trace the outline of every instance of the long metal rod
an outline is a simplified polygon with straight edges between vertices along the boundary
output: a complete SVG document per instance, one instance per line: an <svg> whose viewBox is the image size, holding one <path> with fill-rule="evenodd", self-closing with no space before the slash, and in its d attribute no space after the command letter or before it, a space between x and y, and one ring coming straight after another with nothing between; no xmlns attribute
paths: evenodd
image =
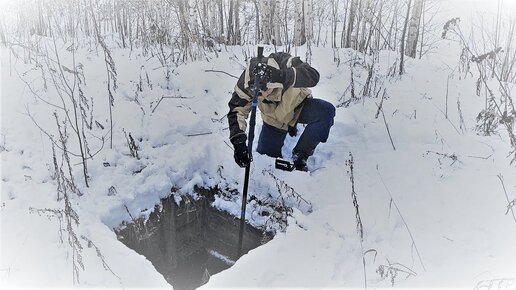
<svg viewBox="0 0 516 290"><path fill-rule="evenodd" d="M245 174L244 187L243 192L241 209L240 224L239 236L238 247L237 259L242 255L243 241L243 237L245 225L245 218L247 199L248 185L249 181L250 169L250 165L248 165L245 170Z"/></svg>
<svg viewBox="0 0 516 290"><path fill-rule="evenodd" d="M257 100L259 92L258 87L258 83L259 81L257 76L255 76L254 79L253 97L251 105L251 114L249 123L248 144L248 151L250 163L246 166L245 171L245 175L243 192L241 208L240 225L238 247L237 260L242 254L243 241L243 237L245 226L245 220L247 200L248 189L250 172L250 168L252 160L252 150L254 138L254 132L256 121L256 114ZM258 46L258 57L261 58L263 57L263 47Z"/></svg>
<svg viewBox="0 0 516 290"><path fill-rule="evenodd" d="M237 258L242 255L243 237L245 225L245 219L247 199L249 180L250 172L250 168L252 160L252 150L254 137L254 133L256 113L256 102L258 93L256 89L253 97L252 106L251 116L249 124L248 149L249 157L251 162L246 166L245 171L245 175L243 192L241 208L240 224L239 239L238 250L238 254Z"/></svg>

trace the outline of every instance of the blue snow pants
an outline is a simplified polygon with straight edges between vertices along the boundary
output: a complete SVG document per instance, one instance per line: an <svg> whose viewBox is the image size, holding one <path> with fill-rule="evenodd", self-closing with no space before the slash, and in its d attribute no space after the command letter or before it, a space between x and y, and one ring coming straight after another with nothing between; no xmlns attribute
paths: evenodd
<svg viewBox="0 0 516 290"><path fill-rule="evenodd" d="M297 123L307 124L295 147L292 152L300 152L305 154L310 157L319 143L327 141L330 129L334 123L335 111L335 107L330 103L321 99L307 98L304 103ZM258 153L267 155L271 157L282 158L281 150L288 132L264 123L259 137L257 151Z"/></svg>

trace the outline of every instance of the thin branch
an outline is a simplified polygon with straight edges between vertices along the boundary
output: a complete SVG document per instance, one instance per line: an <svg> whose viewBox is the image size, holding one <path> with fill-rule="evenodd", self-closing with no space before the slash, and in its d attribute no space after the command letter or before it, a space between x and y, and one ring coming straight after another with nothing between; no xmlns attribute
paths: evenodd
<svg viewBox="0 0 516 290"><path fill-rule="evenodd" d="M218 70L205 70L205 72L212 72L219 73L223 73L236 79L238 79L240 78L236 76L226 72Z"/></svg>
<svg viewBox="0 0 516 290"><path fill-rule="evenodd" d="M444 115L446 120L448 121L458 134L462 134L461 133L451 121L448 117L447 119L446 113L442 111L439 107L434 104L431 104L436 108Z"/></svg>
<svg viewBox="0 0 516 290"><path fill-rule="evenodd" d="M17 73L20 80L25 83L25 84L31 92L36 98L49 105L50 106L60 109L64 111L65 111L65 108L51 103L46 100L45 100L38 95L34 90L30 84L21 76L16 68L15 69L16 73Z"/></svg>
<svg viewBox="0 0 516 290"><path fill-rule="evenodd" d="M480 159L487 160L489 159L494 155L492 154L486 157L478 156L476 156L468 155L467 157L471 158Z"/></svg>
<svg viewBox="0 0 516 290"><path fill-rule="evenodd" d="M54 139L54 137L40 126L29 111L28 107L26 107L27 113L27 114L32 121L38 128L42 133L46 135L57 148L64 151L64 150ZM74 153L69 151L67 151L69 154L75 157L80 157L80 155Z"/></svg>
<svg viewBox="0 0 516 290"><path fill-rule="evenodd" d="M27 113L27 115L40 131L47 136L54 145L58 148L63 151L65 151L54 139L54 137L39 125L30 112L28 108L29 107L26 107ZM100 153L103 148L105 143L104 138L103 136L102 138L98 138L102 141L102 146L94 153L89 155L91 156L90 157L86 157L87 160L92 159L99 153ZM81 155L72 152L68 150L66 150L67 153L75 157L81 157Z"/></svg>
<svg viewBox="0 0 516 290"><path fill-rule="evenodd" d="M395 207L402 221L405 226L412 241L412 245L413 245L415 249L422 267L426 273L426 269L422 260L421 256L417 247L411 231L402 214L399 208L390 191L386 185L377 165L376 169L381 181L385 188L391 199L391 202Z"/></svg>
<svg viewBox="0 0 516 290"><path fill-rule="evenodd" d="M349 155L349 159L346 160L346 164L349 168L348 173L350 179L351 185L351 195L353 203L355 210L355 215L357 228L357 232L360 238L360 245L362 256L363 267L364 275L364 286L367 290L367 277L365 257L366 252L364 252L363 241L364 243L364 232L360 214L359 211L359 205L357 199L357 194L355 190L354 167L354 159L352 154L350 151Z"/></svg>
<svg viewBox="0 0 516 290"><path fill-rule="evenodd" d="M101 252L100 250L90 239L83 235L80 237L88 243L88 247L93 247L95 250L97 254L97 255L101 260L104 269L110 271L112 274L113 275L121 281L121 278L113 272L113 271L109 266L106 261L104 256Z"/></svg>
<svg viewBox="0 0 516 290"><path fill-rule="evenodd" d="M498 174L497 176L501 183L506 197L508 203L507 208L507 210L506 215L509 211L510 210L511 212L514 220L516 223L516 216L513 209L515 201L510 201L510 200L507 193L504 183L502 174Z"/></svg>
<svg viewBox="0 0 516 290"><path fill-rule="evenodd" d="M209 135L213 133L214 132L206 132L202 133L197 133L184 135L187 137L194 137L198 136Z"/></svg>
<svg viewBox="0 0 516 290"><path fill-rule="evenodd" d="M382 114L382 115L387 132L392 146L394 151L396 151L395 145L394 145L393 141L388 124L386 120L385 114L384 113L383 108L382 108L377 104L379 110Z"/></svg>
<svg viewBox="0 0 516 290"><path fill-rule="evenodd" d="M127 206L127 205L124 204L124 209L125 207L126 211L130 217L134 224L135 223L136 225L136 220L130 212Z"/></svg>
<svg viewBox="0 0 516 290"><path fill-rule="evenodd" d="M193 99L193 97L174 96L162 96L156 105L152 110L152 113L154 113L157 108L164 99Z"/></svg>

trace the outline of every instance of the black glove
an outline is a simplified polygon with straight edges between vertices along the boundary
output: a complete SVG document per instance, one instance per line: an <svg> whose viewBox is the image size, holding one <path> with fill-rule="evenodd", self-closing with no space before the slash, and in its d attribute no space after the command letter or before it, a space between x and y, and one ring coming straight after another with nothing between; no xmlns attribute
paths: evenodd
<svg viewBox="0 0 516 290"><path fill-rule="evenodd" d="M251 161L249 157L247 145L243 142L239 142L239 143L234 144L234 157L235 161L239 166L243 168L249 165Z"/></svg>
<svg viewBox="0 0 516 290"><path fill-rule="evenodd" d="M268 67L268 71L270 71L270 75L269 82L274 83L282 83L282 85L285 81L286 76L284 71L271 66L266 66Z"/></svg>
<svg viewBox="0 0 516 290"><path fill-rule="evenodd" d="M288 126L288 134L292 137L298 136L297 135L297 127L295 126Z"/></svg>

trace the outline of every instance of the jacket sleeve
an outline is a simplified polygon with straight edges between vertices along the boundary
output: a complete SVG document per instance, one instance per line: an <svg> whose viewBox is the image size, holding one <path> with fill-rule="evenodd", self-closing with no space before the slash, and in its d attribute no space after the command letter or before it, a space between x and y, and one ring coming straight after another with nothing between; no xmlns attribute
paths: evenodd
<svg viewBox="0 0 516 290"><path fill-rule="evenodd" d="M244 71L240 77L235 87L233 92L232 97L228 104L229 107L228 118L230 134L230 140L233 145L239 143L244 142L247 140L245 131L247 126L246 120L251 110L251 102L252 98L248 93L245 87L245 76L246 72Z"/></svg>
<svg viewBox="0 0 516 290"><path fill-rule="evenodd" d="M308 88L316 86L320 79L320 75L318 71L307 63L301 61L299 57L293 57L289 54L280 52L272 55L278 63L280 67L285 73L285 90L289 87L304 88Z"/></svg>

